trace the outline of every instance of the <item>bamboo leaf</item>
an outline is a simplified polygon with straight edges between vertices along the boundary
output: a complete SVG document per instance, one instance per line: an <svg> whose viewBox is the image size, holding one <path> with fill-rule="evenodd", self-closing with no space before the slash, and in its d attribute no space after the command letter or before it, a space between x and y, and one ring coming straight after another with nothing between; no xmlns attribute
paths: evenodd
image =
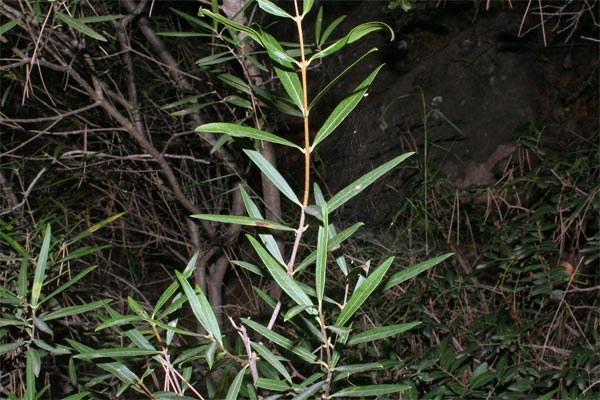
<svg viewBox="0 0 600 400"><path fill-rule="evenodd" d="M330 213L360 193L366 188L386 173L394 168L403 161L414 153L410 152L399 156L389 161L366 174L352 183L332 197L327 203L328 207Z"/></svg>
<svg viewBox="0 0 600 400"><path fill-rule="evenodd" d="M342 310L336 321L335 325L342 327L351 318L358 309L380 284L394 259L392 256L385 261L374 271L367 277L358 289L356 289Z"/></svg>
<svg viewBox="0 0 600 400"><path fill-rule="evenodd" d="M296 195L287 182L283 177L264 156L257 151L251 150L243 150L253 162L258 166L261 171L277 188L281 193L293 202L301 206L301 203Z"/></svg>
<svg viewBox="0 0 600 400"><path fill-rule="evenodd" d="M38 303L41 304L46 302L53 298L57 295L63 292L70 287L76 283L97 268L97 266L90 266L76 275L70 279L47 296L45 296L43 300Z"/></svg>
<svg viewBox="0 0 600 400"><path fill-rule="evenodd" d="M262 32L262 36L264 45L269 55L270 59L274 61L273 68L281 82L284 89L292 101L300 111L304 111L304 95L299 77L294 68L294 65L297 65L297 61L286 54L277 40L266 32Z"/></svg>
<svg viewBox="0 0 600 400"><path fill-rule="evenodd" d="M103 306L111 302L111 299L106 299L97 301L87 304L76 306L64 307L50 313L41 317L40 318L44 321L49 321L55 319L61 318L84 313L88 312L92 310Z"/></svg>
<svg viewBox="0 0 600 400"><path fill-rule="evenodd" d="M278 392L282 392L286 391L290 389L289 385L284 381L272 379L264 378L258 378L255 384L256 387L260 388L274 391Z"/></svg>
<svg viewBox="0 0 600 400"><path fill-rule="evenodd" d="M249 366L247 363L238 373L232 383L226 395L225 400L237 400L238 396L244 377L246 371Z"/></svg>
<svg viewBox="0 0 600 400"><path fill-rule="evenodd" d="M141 349L137 348L110 348L108 349L94 349L90 352L81 353L74 356L74 358L89 360L101 358L112 358L137 357L142 356L155 355L160 352L156 350Z"/></svg>
<svg viewBox="0 0 600 400"><path fill-rule="evenodd" d="M302 17L303 17L309 13L313 6L314 2L314 0L303 0L303 8Z"/></svg>
<svg viewBox="0 0 600 400"><path fill-rule="evenodd" d="M79 234L74 238L67 242L68 245L71 245L77 242L95 232L102 228L104 226L114 221L119 218L125 214L125 211L117 214L103 220L87 228Z"/></svg>
<svg viewBox="0 0 600 400"><path fill-rule="evenodd" d="M383 66L383 64L370 73L368 77L357 86L351 95L347 97L338 104L316 134L311 147L311 151L316 150L317 145L329 136L343 121L362 99L370 85L380 70Z"/></svg>
<svg viewBox="0 0 600 400"><path fill-rule="evenodd" d="M260 238L265 245L270 254L274 257L282 264L286 263L285 262L278 245L273 235L267 234L259 234ZM256 205L252 200L242 185L240 185L240 190L244 204L248 214L250 217L262 219L262 215L260 211Z"/></svg>
<svg viewBox="0 0 600 400"><path fill-rule="evenodd" d="M317 247L316 272L315 275L315 286L319 308L321 310L324 293L326 277L327 263L328 227L326 202L323 206L323 213L326 219L321 227L320 225L318 230Z"/></svg>
<svg viewBox="0 0 600 400"><path fill-rule="evenodd" d="M24 342L20 340L15 342L4 344L0 344L0 355L10 352L17 348L18 348L24 344Z"/></svg>
<svg viewBox="0 0 600 400"><path fill-rule="evenodd" d="M276 5L272 2L268 0L258 0L258 4L261 9L266 12L272 15L292 19L294 18L288 13Z"/></svg>
<svg viewBox="0 0 600 400"><path fill-rule="evenodd" d="M16 18L0 26L0 35L2 35L10 30L15 26L21 21L21 18Z"/></svg>
<svg viewBox="0 0 600 400"><path fill-rule="evenodd" d="M23 246L22 246L15 240L4 232L0 231L0 238L4 239L13 249L14 250L27 260L31 260L33 257L27 252Z"/></svg>
<svg viewBox="0 0 600 400"><path fill-rule="evenodd" d="M55 14L58 16L56 17L74 29L90 37L101 41L106 42L107 40L106 38L89 27L83 22L79 19L74 18L60 12Z"/></svg>
<svg viewBox="0 0 600 400"><path fill-rule="evenodd" d="M281 374L291 385L292 379L290 375L283 364L279 360L267 347L261 344L256 342L252 342L251 345L254 350L267 362Z"/></svg>
<svg viewBox="0 0 600 400"><path fill-rule="evenodd" d="M404 391L410 389L412 386L397 384L380 384L378 385L371 385L347 387L331 395L332 398L345 398L354 397L377 396L381 396Z"/></svg>
<svg viewBox="0 0 600 400"><path fill-rule="evenodd" d="M219 133L228 135L234 137L241 137L264 141L296 148L302 150L299 146L287 140L276 135L253 128L231 123L208 123L199 126L194 130L198 132Z"/></svg>
<svg viewBox="0 0 600 400"><path fill-rule="evenodd" d="M448 253L443 255L439 256L403 270L393 275L387 282L384 287L384 290L391 288L416 276L430 268L438 264L453 255L453 253Z"/></svg>
<svg viewBox="0 0 600 400"><path fill-rule="evenodd" d="M325 381L320 381L313 384L307 388L303 390L300 394L294 397L293 396L293 400L305 400L311 398L319 398L317 397L313 397L313 395L320 391L325 384Z"/></svg>
<svg viewBox="0 0 600 400"><path fill-rule="evenodd" d="M215 315L209 303L201 289L199 289L195 293L187 280L179 271L175 271L176 275L192 309L192 311L205 330L218 342L222 345L222 339L220 329Z"/></svg>
<svg viewBox="0 0 600 400"><path fill-rule="evenodd" d="M246 235L257 253L275 281L282 289L289 296L299 305L309 306L314 306L308 296L294 280L286 273L282 267L253 236ZM310 307L306 310L311 314L315 314L317 313L314 307Z"/></svg>
<svg viewBox="0 0 600 400"><path fill-rule="evenodd" d="M393 325L371 329L352 336L349 340L347 344L351 346L353 345L379 340L384 339L384 338L397 335L421 324L421 322L411 322L413 323L408 323Z"/></svg>
<svg viewBox="0 0 600 400"><path fill-rule="evenodd" d="M239 32L243 32L248 36L253 39L258 43L262 45L261 37L258 32L244 25L235 22L222 15L213 12L207 9L200 7L198 14L201 17L205 15L222 24ZM210 27L207 28L210 29Z"/></svg>
<svg viewBox="0 0 600 400"><path fill-rule="evenodd" d="M262 219L243 216L229 215L203 214L195 214L190 216L194 218L212 221L217 222L234 224L264 228L288 231L295 231L295 229L286 226L273 221Z"/></svg>
<svg viewBox="0 0 600 400"><path fill-rule="evenodd" d="M325 86L311 101L309 108L310 111L316 103L333 87L337 85L341 78L354 69L357 64L358 64L371 53L378 50L374 48L368 51L346 68Z"/></svg>
<svg viewBox="0 0 600 400"><path fill-rule="evenodd" d="M40 254L37 261L31 294L31 299L30 303L32 308L35 309L37 308L45 276L45 272L47 264L50 245L51 233L51 228L49 223L46 228L41 249Z"/></svg>

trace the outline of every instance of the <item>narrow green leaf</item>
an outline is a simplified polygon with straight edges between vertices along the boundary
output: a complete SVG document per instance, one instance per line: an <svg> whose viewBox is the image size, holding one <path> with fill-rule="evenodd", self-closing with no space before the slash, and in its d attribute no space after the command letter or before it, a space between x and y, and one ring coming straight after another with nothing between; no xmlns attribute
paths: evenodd
<svg viewBox="0 0 600 400"><path fill-rule="evenodd" d="M358 309L380 284L394 259L392 256L385 261L374 271L367 277L361 285L352 295L342 310L336 321L335 325L342 326L351 318Z"/></svg>
<svg viewBox="0 0 600 400"><path fill-rule="evenodd" d="M110 303L112 301L109 299L95 301L91 303L77 306L64 307L50 313L41 317L44 321L48 321L59 318L80 314L88 312L92 310L103 306Z"/></svg>
<svg viewBox="0 0 600 400"><path fill-rule="evenodd" d="M250 242L275 281L282 289L288 295L299 305L309 306L313 305L310 299L307 295L293 279L284 271L284 267L276 261L254 237L247 235L247 237ZM307 308L307 310L310 314L316 314L314 307Z"/></svg>
<svg viewBox="0 0 600 400"><path fill-rule="evenodd" d="M211 25L210 25L206 23L200 19L185 13L174 8L169 8L170 10L171 11L183 18L190 23L190 24L199 26L202 28L208 30L206 31L211 31L212 29ZM198 15L201 15L199 11Z"/></svg>
<svg viewBox="0 0 600 400"><path fill-rule="evenodd" d="M309 351L302 347L295 345L293 341L281 335L254 321L243 318L242 322L249 327L272 342L291 352L293 352L305 361L312 363L316 361L316 356Z"/></svg>
<svg viewBox="0 0 600 400"><path fill-rule="evenodd" d="M39 353L36 348L30 347L27 351L27 361L28 365L31 359L31 365L35 377L39 377L39 376L41 369L41 358Z"/></svg>
<svg viewBox="0 0 600 400"><path fill-rule="evenodd" d="M15 349L18 348L24 344L24 342L20 340L15 342L4 344L0 344L0 355L10 352Z"/></svg>
<svg viewBox="0 0 600 400"><path fill-rule="evenodd" d="M278 245L273 235L267 234L259 234L260 239L265 245L270 254L274 257L283 265L285 262ZM240 191L246 209L249 216L254 218L263 219L263 217L260 211L256 205L252 200L242 185L240 185Z"/></svg>
<svg viewBox="0 0 600 400"><path fill-rule="evenodd" d="M253 150L243 150L246 154L259 168L264 175L274 184L281 193L293 202L301 206L301 203L296 195L287 182L283 177L264 156L257 151Z"/></svg>
<svg viewBox="0 0 600 400"><path fill-rule="evenodd" d="M290 389L289 385L284 381L272 379L262 378L259 377L256 382L255 386L259 388L270 390L278 392L282 392L286 391Z"/></svg>
<svg viewBox="0 0 600 400"><path fill-rule="evenodd" d="M91 392L87 391L83 391L83 392L73 394L63 398L62 400L78 400L86 398L91 398Z"/></svg>
<svg viewBox="0 0 600 400"><path fill-rule="evenodd" d="M34 400L37 392L36 389L36 383L34 366L36 362L36 352L39 359L39 353L34 349L30 347L27 351L26 356L26 386L24 395L23 400Z"/></svg>
<svg viewBox="0 0 600 400"><path fill-rule="evenodd" d="M229 51L224 52L216 53L199 59L195 61L195 64L200 67L204 67L212 65L219 64L231 61L236 57Z"/></svg>
<svg viewBox="0 0 600 400"><path fill-rule="evenodd" d="M381 384L377 385L371 385L347 387L331 395L332 398L345 398L354 397L377 396L381 396L404 391L409 389L412 387L408 385L394 384Z"/></svg>
<svg viewBox="0 0 600 400"><path fill-rule="evenodd" d="M192 275L197 266L197 262L199 257L199 251L197 251L190 260L181 275L187 279ZM162 303L159 298L159 300L157 303L157 308L159 308L158 306ZM163 297L162 295L161 298Z"/></svg>
<svg viewBox="0 0 600 400"><path fill-rule="evenodd" d="M0 238L4 239L13 249L14 250L27 260L31 260L33 257L27 252L23 246L22 246L15 240L4 232L0 231Z"/></svg>
<svg viewBox="0 0 600 400"><path fill-rule="evenodd" d="M384 290L391 288L416 276L430 268L438 264L453 255L453 253L449 253L442 255L418 264L401 271L393 275L387 282L384 287Z"/></svg>
<svg viewBox="0 0 600 400"><path fill-rule="evenodd" d="M339 247L343 242L354 234L360 227L364 225L363 223L357 223L328 239L328 251L332 251ZM301 262L296 268L295 272L301 271L316 261L317 256L317 252L315 250Z"/></svg>
<svg viewBox="0 0 600 400"><path fill-rule="evenodd" d="M120 19L124 17L124 15L118 15L112 14L110 15L90 16L78 18L79 21L86 24L88 23L92 23L107 22L116 20Z"/></svg>
<svg viewBox="0 0 600 400"><path fill-rule="evenodd" d="M327 265L328 225L326 220L321 227L319 225L317 243L317 258L316 262L315 285L319 309L321 309L324 295L326 278ZM323 213L326 217L326 204L324 204L324 209Z"/></svg>
<svg viewBox="0 0 600 400"><path fill-rule="evenodd" d="M314 4L314 0L303 0L303 8L302 17L306 16L309 13L312 8Z"/></svg>
<svg viewBox="0 0 600 400"><path fill-rule="evenodd" d="M125 365L121 363L117 362L112 362L108 363L102 363L96 364L101 368L109 372L120 380L128 386L135 384L140 381L139 377L133 372Z"/></svg>
<svg viewBox="0 0 600 400"><path fill-rule="evenodd" d="M246 262L238 260L233 260L232 263L237 266L241 267L259 276L264 277L263 273L259 267L253 264Z"/></svg>
<svg viewBox="0 0 600 400"><path fill-rule="evenodd" d="M292 101L300 111L304 112L304 94L300 80L293 66L298 63L292 58L286 54L277 40L266 32L262 32L263 43L270 57L274 62L273 67L284 89Z"/></svg>
<svg viewBox="0 0 600 400"><path fill-rule="evenodd" d="M361 101L370 85L380 70L383 66L383 64L372 71L367 78L358 85L350 96L347 97L338 104L316 134L311 147L311 151L316 150L317 145L329 136L344 120L357 105Z"/></svg>
<svg viewBox="0 0 600 400"><path fill-rule="evenodd" d="M347 16L344 15L337 18L329 25L327 27L323 33L321 37L321 39L318 43L319 45L323 45L328 39L337 27L345 20Z"/></svg>
<svg viewBox="0 0 600 400"><path fill-rule="evenodd" d="M0 35L2 35L10 30L15 26L21 21L21 18L16 18L0 26Z"/></svg>
<svg viewBox="0 0 600 400"><path fill-rule="evenodd" d="M293 396L293 400L303 400L317 398L319 397L313 396L317 393L322 389L325 384L325 381L320 381L313 384L307 388L302 390L301 393L294 397Z"/></svg>
<svg viewBox="0 0 600 400"><path fill-rule="evenodd" d="M37 317L33 317L33 325L40 331L53 336L55 334L45 321Z"/></svg>
<svg viewBox="0 0 600 400"><path fill-rule="evenodd" d="M195 214L190 216L194 218L212 221L217 222L234 224L264 228L288 231L295 231L295 229L286 226L273 221L243 216L227 215L203 214Z"/></svg>
<svg viewBox="0 0 600 400"><path fill-rule="evenodd" d="M29 292L28 283L29 285L28 278L28 267L29 263L27 259L23 259L21 262L21 267L19 271L19 275L17 281L17 292L20 297L25 298L28 296ZM14 300L19 300L12 292L4 288L0 288L0 296L3 296L3 293L16 299Z"/></svg>
<svg viewBox="0 0 600 400"><path fill-rule="evenodd" d="M123 315L117 317L108 319L96 327L95 331L97 332L107 328L110 328L116 326L128 325L136 322L140 322L144 320L138 315Z"/></svg>
<svg viewBox="0 0 600 400"><path fill-rule="evenodd" d="M383 175L391 170L414 153L410 152L399 156L389 161L366 174L352 183L332 197L328 202L328 208L330 213L360 193Z"/></svg>
<svg viewBox="0 0 600 400"><path fill-rule="evenodd" d="M73 277L56 289L50 294L42 299L38 304L42 304L47 302L73 285L82 279L98 267L94 265L87 268L79 273Z"/></svg>
<svg viewBox="0 0 600 400"><path fill-rule="evenodd" d="M315 22L315 42L318 46L319 45L321 44L321 36L323 20L323 9L322 4L319 8Z"/></svg>
<svg viewBox="0 0 600 400"><path fill-rule="evenodd" d="M240 137L254 139L282 145L295 148L302 151L300 147L288 140L273 134L250 127L231 123L208 123L199 126L194 130L197 132L222 133L234 137Z"/></svg>
<svg viewBox="0 0 600 400"><path fill-rule="evenodd" d="M136 314L144 318L148 318L149 316L146 310L134 299L130 296L128 296L127 300L129 308Z"/></svg>
<svg viewBox="0 0 600 400"><path fill-rule="evenodd" d="M239 32L242 32L257 42L262 45L261 36L254 30L244 25L235 22L229 19L224 16L201 7L198 12L198 16L209 16L214 20L222 24Z"/></svg>
<svg viewBox="0 0 600 400"><path fill-rule="evenodd" d="M43 340L41 339L34 339L34 341L35 345L41 349L49 352L56 355L64 355L71 354L72 352L70 348L66 346L60 344L55 347L52 346Z"/></svg>
<svg viewBox="0 0 600 400"><path fill-rule="evenodd" d="M312 110L313 106L332 88L336 86L343 76L344 77L349 72L354 70L355 66L367 57L371 53L378 50L374 48L368 51L346 68L325 86L311 101L309 106L309 110Z"/></svg>
<svg viewBox="0 0 600 400"><path fill-rule="evenodd" d="M45 276L45 272L47 264L50 245L51 235L51 228L49 223L46 228L41 249L40 254L37 261L31 294L31 299L30 303L32 308L35 309L37 308Z"/></svg>
<svg viewBox="0 0 600 400"><path fill-rule="evenodd" d="M153 355L160 353L156 350L141 349L137 348L111 348L107 349L95 349L91 352L81 353L73 357L75 358L89 360L101 358L112 358L135 357Z"/></svg>
<svg viewBox="0 0 600 400"><path fill-rule="evenodd" d="M238 90L245 94L249 95L251 94L251 90L247 82L246 82L237 76L229 73L222 73L216 77L226 84L237 90Z"/></svg>
<svg viewBox="0 0 600 400"><path fill-rule="evenodd" d="M421 324L421 322L411 322L413 323L408 323L392 325L383 327L374 328L358 334L351 336L347 344L350 345L354 345L382 339L388 337L397 335Z"/></svg>
<svg viewBox="0 0 600 400"><path fill-rule="evenodd" d="M99 40L104 42L108 40L103 36L95 31L80 20L59 12L60 13L56 13L58 19L65 23L74 29L94 39Z"/></svg>
<svg viewBox="0 0 600 400"><path fill-rule="evenodd" d="M179 271L175 271L176 275L192 309L192 311L205 330L218 342L222 345L222 339L220 329L215 315L210 305L203 292L199 289L195 293L187 280Z"/></svg>
<svg viewBox="0 0 600 400"><path fill-rule="evenodd" d="M286 18L293 19L293 17L285 11L270 1L268 0L258 0L258 4L261 9L266 12L272 15Z"/></svg>
<svg viewBox="0 0 600 400"><path fill-rule="evenodd" d="M280 373L291 385L292 379L285 367L277 357L265 346L261 344L256 342L251 343L252 348L256 351L261 358L268 363Z"/></svg>
<svg viewBox="0 0 600 400"><path fill-rule="evenodd" d="M117 214L103 220L87 228L79 234L74 238L67 242L67 245L71 245L77 242L93 233L97 231L106 225L116 220L125 214L127 212L122 212Z"/></svg>
<svg viewBox="0 0 600 400"><path fill-rule="evenodd" d="M232 383L226 395L225 400L237 400L238 396L246 371L249 366L246 364L238 373Z"/></svg>

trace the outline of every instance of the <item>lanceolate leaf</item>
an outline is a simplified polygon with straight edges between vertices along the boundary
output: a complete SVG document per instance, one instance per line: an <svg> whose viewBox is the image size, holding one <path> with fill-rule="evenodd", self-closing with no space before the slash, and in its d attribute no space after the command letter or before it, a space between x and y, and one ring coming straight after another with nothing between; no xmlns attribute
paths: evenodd
<svg viewBox="0 0 600 400"><path fill-rule="evenodd" d="M295 229L286 226L273 221L262 219L243 216L227 215L205 214L194 214L190 216L194 218L218 222L258 227L272 229L290 231L295 231Z"/></svg>
<svg viewBox="0 0 600 400"><path fill-rule="evenodd" d="M236 376L231 385L227 393L225 400L237 400L240 389L243 382L243 379L246 371L249 366L250 365L245 365Z"/></svg>
<svg viewBox="0 0 600 400"><path fill-rule="evenodd" d="M96 301L91 303L78 306L64 307L50 313L44 316L39 317L44 321L47 321L59 318L80 314L84 313L103 306L106 304L110 303L110 299L106 300L102 300Z"/></svg>
<svg viewBox="0 0 600 400"><path fill-rule="evenodd" d="M45 272L47 264L49 252L51 236L51 228L49 224L48 224L45 231L42 245L35 270L35 273L32 287L31 296L31 308L37 308L41 293L41 290L44 282Z"/></svg>
<svg viewBox="0 0 600 400"><path fill-rule="evenodd" d="M331 395L332 398L345 398L356 397L377 396L381 396L404 391L409 389L412 387L407 385L393 384L381 384L377 385L355 386L345 388Z"/></svg>
<svg viewBox="0 0 600 400"><path fill-rule="evenodd" d="M421 322L411 322L413 323L408 323L393 325L371 329L352 336L349 340L347 344L350 345L354 345L382 339L388 337L397 335L405 331L417 326L421 324Z"/></svg>
<svg viewBox="0 0 600 400"><path fill-rule="evenodd" d="M269 14L281 17L288 18L292 19L293 17L285 11L279 7L277 6L272 2L268 0L258 0L258 4L261 9Z"/></svg>
<svg viewBox="0 0 600 400"><path fill-rule="evenodd" d="M314 0L303 0L303 10L302 15L303 17L309 13L314 3Z"/></svg>
<svg viewBox="0 0 600 400"><path fill-rule="evenodd" d="M56 13L57 17L62 21L76 30L84 34L97 40L103 41L107 41L106 38L89 27L83 22L81 20L74 18L62 13Z"/></svg>
<svg viewBox="0 0 600 400"><path fill-rule="evenodd" d="M249 327L272 342L295 354L305 361L311 363L317 362L316 356L309 350L297 345L291 340L278 333L277 333L254 321L247 319L242 319L242 322Z"/></svg>
<svg viewBox="0 0 600 400"><path fill-rule="evenodd" d="M259 343L253 342L251 344L252 348L256 351L261 358L267 362L274 368L290 383L292 383L292 379L285 367L279 359L265 346Z"/></svg>
<svg viewBox="0 0 600 400"><path fill-rule="evenodd" d="M453 253L448 253L443 255L439 256L403 270L393 275L384 286L384 290L391 288L416 276L443 261L453 255Z"/></svg>
<svg viewBox="0 0 600 400"><path fill-rule="evenodd" d="M108 349L94 349L93 351L79 354L74 356L76 358L88 360L100 358L111 358L134 357L159 354L159 350L151 350L135 348L110 348Z"/></svg>
<svg viewBox="0 0 600 400"><path fill-rule="evenodd" d="M279 248L273 236L269 234L259 234L260 239L262 240L270 254L276 258L281 264L285 264L283 257ZM262 215L260 211L256 205L252 200L242 185L240 185L240 190L245 207L249 216L254 218L258 218L263 219Z"/></svg>
<svg viewBox="0 0 600 400"><path fill-rule="evenodd" d="M200 8L197 14L201 17L206 15L221 23L222 24L239 32L242 32L253 39L257 42L262 45L262 41L260 35L254 30L244 25L235 22L229 19L222 15L213 12L204 8Z"/></svg>
<svg viewBox="0 0 600 400"><path fill-rule="evenodd" d="M294 66L297 62L285 53L283 49L276 39L264 31L262 34L263 39L263 43L270 57L274 62L273 67L286 92L292 101L300 111L304 111L304 96L300 80L294 68Z"/></svg>
<svg viewBox="0 0 600 400"><path fill-rule="evenodd" d="M343 326L354 314L373 292L378 287L392 263L394 258L390 257L385 261L374 271L367 277L361 285L352 295L338 317L335 326Z"/></svg>
<svg viewBox="0 0 600 400"><path fill-rule="evenodd" d="M328 202L328 208L330 213L363 191L367 187L399 164L414 153L410 152L399 156L389 161L366 174L352 183L332 197Z"/></svg>
<svg viewBox="0 0 600 400"><path fill-rule="evenodd" d="M259 140L296 148L302 150L299 146L287 140L276 135L253 128L231 123L208 123L199 126L194 130L197 132L205 132L226 134L233 137L241 137Z"/></svg>
<svg viewBox="0 0 600 400"><path fill-rule="evenodd" d="M273 278L285 293L287 293L297 304L307 306L312 306L313 304L308 296L300 287L284 270L284 269L266 250L254 237L247 235L248 238L255 250L258 254L265 266L269 271ZM313 306L306 309L311 314L317 314Z"/></svg>
<svg viewBox="0 0 600 400"><path fill-rule="evenodd" d="M319 309L321 309L324 294L326 277L327 263L327 253L328 231L328 221L326 219L321 227L319 225L317 244L317 258L316 263L315 286L317 294ZM326 204L323 204L323 213L325 217L327 217L327 211Z"/></svg>
<svg viewBox="0 0 600 400"><path fill-rule="evenodd" d="M21 20L21 18L16 18L0 26L0 35L4 34L18 24Z"/></svg>
<svg viewBox="0 0 600 400"><path fill-rule="evenodd" d="M301 203L296 195L282 175L278 172L268 160L257 151L251 150L243 150L253 162L258 166L261 171L277 188L280 192L293 202L301 206Z"/></svg>
<svg viewBox="0 0 600 400"><path fill-rule="evenodd" d="M218 342L222 344L222 339L220 329L215 315L207 299L202 291L195 292L187 280L179 271L175 271L178 280L190 304L192 311L205 330Z"/></svg>
<svg viewBox="0 0 600 400"><path fill-rule="evenodd" d="M364 96L368 88L380 70L384 66L382 65L371 72L371 73L365 80L358 85L352 94L340 102L332 112L328 118L318 131L314 139L311 147L311 151L315 149L317 145L330 135L343 121L348 115L357 105Z"/></svg>

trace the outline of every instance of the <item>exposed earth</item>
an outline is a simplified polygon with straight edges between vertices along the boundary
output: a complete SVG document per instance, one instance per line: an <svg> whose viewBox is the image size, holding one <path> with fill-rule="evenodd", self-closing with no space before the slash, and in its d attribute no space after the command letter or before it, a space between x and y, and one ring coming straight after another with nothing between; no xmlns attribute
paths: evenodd
<svg viewBox="0 0 600 400"><path fill-rule="evenodd" d="M335 60L313 70L312 75L321 87L372 47L380 50L370 55L333 90L324 107L314 112L314 126L318 128L337 103L346 96L378 65L386 63L364 100L347 120L321 147L318 155L323 161L322 175L330 191L338 190L370 170L397 155L409 151L418 152L412 163L423 162L426 150L428 161L459 188L475 185L492 185L496 179L494 168L498 162L510 156L514 148L511 144L514 138L534 125L543 128L542 134L559 136L568 143L570 135L591 133L598 129L598 43L580 37L586 33L584 25L568 39L567 33L555 34L546 29L546 47L541 29L536 28L519 38L519 29L527 4L515 4L513 9L506 4L494 3L489 11L473 7L473 2L449 2L437 9L432 2L405 15L401 10L390 11L386 2L325 2L325 19L342 14L350 16L340 25L338 35L365 21L384 21L394 28L396 38L391 42L389 33L369 36L344 50ZM373 228L385 226L403 198L402 189L405 180L415 169L406 167L389 174L351 202L340 214L346 222L364 221ZM524 33L540 21L529 15L523 26Z"/></svg>

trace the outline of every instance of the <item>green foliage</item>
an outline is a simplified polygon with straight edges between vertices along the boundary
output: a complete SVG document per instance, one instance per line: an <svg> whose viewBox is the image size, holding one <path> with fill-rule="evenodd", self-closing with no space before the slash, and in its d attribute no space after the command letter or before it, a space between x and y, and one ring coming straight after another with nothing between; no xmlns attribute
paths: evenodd
<svg viewBox="0 0 600 400"><path fill-rule="evenodd" d="M5 362L14 365L11 373L1 375L0 384L11 391L9 397L14 396L26 399L40 398L50 386L41 387L49 360L62 359L73 353L73 349L59 338L64 333L63 323L107 305L111 300L100 300L80 305L67 306L60 303L69 288L79 282L97 268L92 265L73 275L69 265L72 259L83 260L88 255L97 252L99 248L87 247L71 248L82 239L121 216L117 214L86 229L72 239L60 238L53 241L51 225L47 224L42 232L35 232L32 236L31 246L38 254L26 250L19 242L24 241L23 232L5 222L1 222L1 236L11 247L6 254L0 253L2 260L8 268L2 272L3 285L0 289L0 354ZM23 375L24 368L25 384L18 377ZM73 252L69 255L67 249Z"/></svg>

